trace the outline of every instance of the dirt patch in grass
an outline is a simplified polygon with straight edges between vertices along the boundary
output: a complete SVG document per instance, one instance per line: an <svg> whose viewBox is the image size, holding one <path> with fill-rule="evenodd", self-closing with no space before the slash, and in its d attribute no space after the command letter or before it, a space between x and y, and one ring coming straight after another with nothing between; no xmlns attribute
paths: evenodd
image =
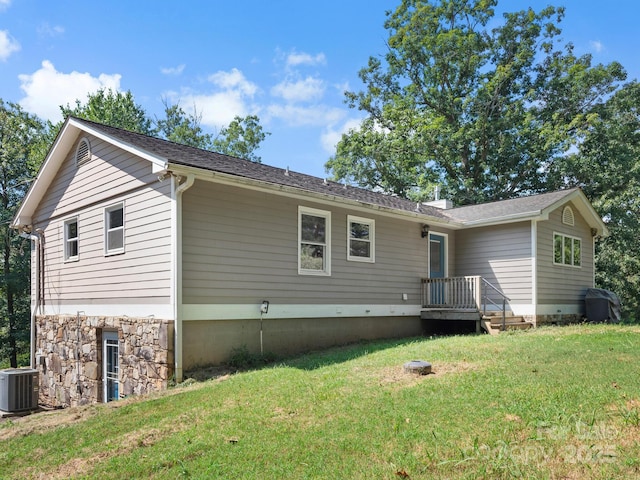
<svg viewBox="0 0 640 480"><path fill-rule="evenodd" d="M424 375L406 372L402 366L386 367L371 370L370 376L374 376L378 378L378 384L382 386L410 387L433 378L438 378L447 375L468 372L479 368L477 365L466 362L454 362L452 363L441 362L432 364L432 373Z"/></svg>

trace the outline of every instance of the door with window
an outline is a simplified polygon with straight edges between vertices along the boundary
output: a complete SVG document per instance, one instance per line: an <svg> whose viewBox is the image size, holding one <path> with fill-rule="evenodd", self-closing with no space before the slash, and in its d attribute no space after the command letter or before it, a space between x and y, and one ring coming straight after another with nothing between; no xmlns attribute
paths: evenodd
<svg viewBox="0 0 640 480"><path fill-rule="evenodd" d="M443 235L429 233L429 278L434 279L442 279L444 281L432 283L430 293L431 297L429 303L433 305L445 305L446 301L445 294L446 292L444 280L446 276L446 265L447 261L446 250L446 237Z"/></svg>
<svg viewBox="0 0 640 480"><path fill-rule="evenodd" d="M118 332L106 331L103 334L103 376L104 392L103 397L105 402L116 400L119 398L119 349Z"/></svg>

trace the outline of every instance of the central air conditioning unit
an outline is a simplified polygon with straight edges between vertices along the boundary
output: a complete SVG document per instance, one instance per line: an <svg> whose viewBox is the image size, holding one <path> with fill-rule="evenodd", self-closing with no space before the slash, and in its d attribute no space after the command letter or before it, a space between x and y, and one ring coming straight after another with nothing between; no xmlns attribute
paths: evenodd
<svg viewBox="0 0 640 480"><path fill-rule="evenodd" d="M16 412L28 410L34 410L38 408L39 378L38 370L22 368L12 369L0 370L0 410L7 412Z"/></svg>

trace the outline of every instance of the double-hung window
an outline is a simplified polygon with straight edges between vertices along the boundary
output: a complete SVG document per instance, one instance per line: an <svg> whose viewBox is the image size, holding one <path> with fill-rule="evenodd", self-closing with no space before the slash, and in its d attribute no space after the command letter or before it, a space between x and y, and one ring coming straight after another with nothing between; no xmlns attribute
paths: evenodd
<svg viewBox="0 0 640 480"><path fill-rule="evenodd" d="M300 206L298 212L298 268L299 274L322 275L330 275L331 271L331 253L330 249L331 237L331 213L327 211L319 210Z"/></svg>
<svg viewBox="0 0 640 480"><path fill-rule="evenodd" d="M78 259L79 250L78 219L76 218L69 219L64 222L64 261L77 261Z"/></svg>
<svg viewBox="0 0 640 480"><path fill-rule="evenodd" d="M581 267L581 240L580 238L558 233L554 233L554 264L559 265L564 265L577 267Z"/></svg>
<svg viewBox="0 0 640 480"><path fill-rule="evenodd" d="M105 254L108 255L122 253L124 252L124 205L120 203L106 208L104 216L105 232Z"/></svg>
<svg viewBox="0 0 640 480"><path fill-rule="evenodd" d="M350 261L368 262L373 263L375 260L375 246L374 242L375 236L375 220L362 218L348 215L347 220L347 232L348 238L347 259Z"/></svg>

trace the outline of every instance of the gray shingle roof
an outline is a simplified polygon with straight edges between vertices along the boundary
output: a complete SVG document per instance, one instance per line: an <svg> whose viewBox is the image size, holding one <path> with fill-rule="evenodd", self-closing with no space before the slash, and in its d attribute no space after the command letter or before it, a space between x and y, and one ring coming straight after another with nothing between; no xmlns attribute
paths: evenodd
<svg viewBox="0 0 640 480"><path fill-rule="evenodd" d="M172 164L194 167L202 169L294 188L304 191L318 193L397 210L412 212L418 212L416 203L409 200L356 187L348 186L301 173L290 171L286 175L286 170L188 146L74 117L74 120L131 146L157 156L165 158ZM429 206L421 205L419 213L448 222L449 218L442 210Z"/></svg>
<svg viewBox="0 0 640 480"><path fill-rule="evenodd" d="M488 221L504 218L530 215L533 216L539 214L544 210L574 193L578 188L561 190L543 194L527 196L506 200L456 208L446 211L452 220L464 223Z"/></svg>

